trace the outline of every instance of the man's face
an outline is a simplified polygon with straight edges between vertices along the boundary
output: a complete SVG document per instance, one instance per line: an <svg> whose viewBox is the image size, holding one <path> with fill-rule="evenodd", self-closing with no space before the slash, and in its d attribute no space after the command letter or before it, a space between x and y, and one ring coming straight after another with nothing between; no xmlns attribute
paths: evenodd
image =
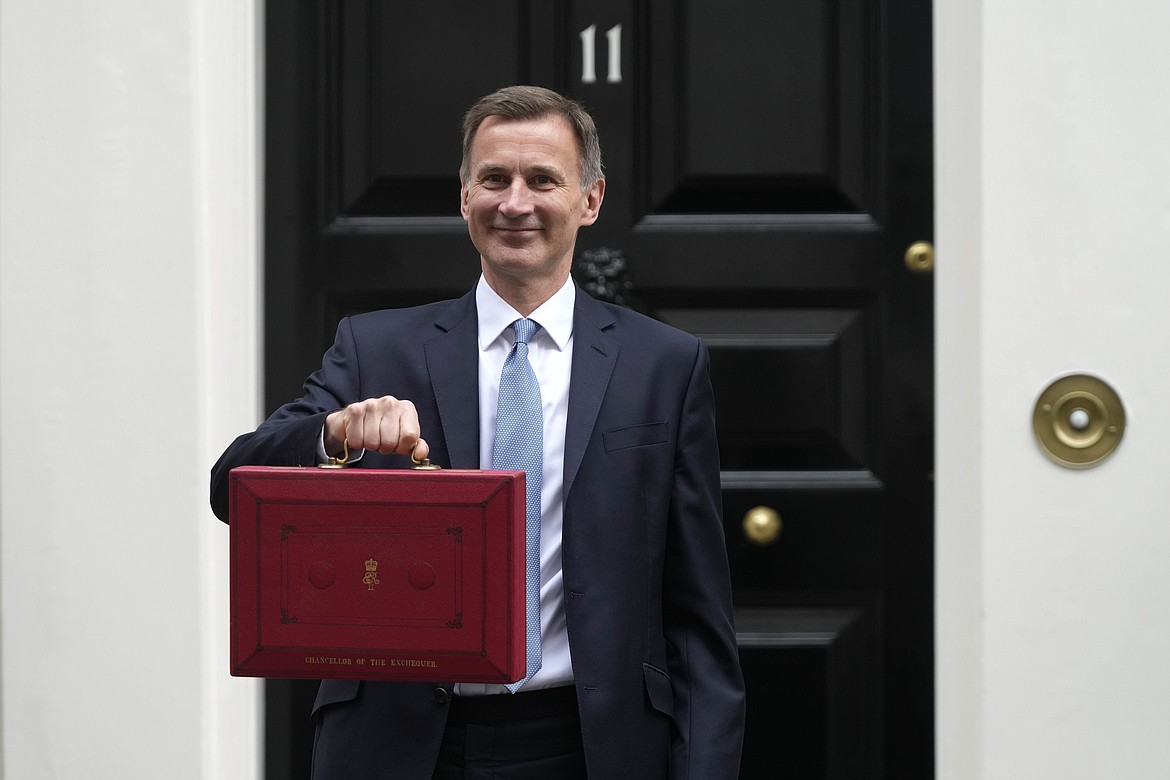
<svg viewBox="0 0 1170 780"><path fill-rule="evenodd" d="M471 240L481 254L484 273L489 282L560 285L568 276L578 227L592 224L598 216L604 190L604 180L582 192L580 181L578 149L572 128L562 116L551 116L535 120L509 120L489 116L476 131L470 150L467 181L462 182L461 211L469 229Z"/></svg>

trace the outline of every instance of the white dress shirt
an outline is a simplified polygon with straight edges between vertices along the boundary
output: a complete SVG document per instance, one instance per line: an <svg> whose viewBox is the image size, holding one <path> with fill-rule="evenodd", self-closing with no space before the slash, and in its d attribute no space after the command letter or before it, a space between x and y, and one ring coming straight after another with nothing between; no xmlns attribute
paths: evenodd
<svg viewBox="0 0 1170 780"><path fill-rule="evenodd" d="M541 502L541 585L540 600L542 647L542 665L540 671L527 682L520 692L573 683L573 674L567 637L561 557L563 506L564 450L572 356L573 319L576 289L570 278L558 292L527 317L541 325L529 342L529 359L540 386L543 412L544 448ZM499 380L504 362L515 340L511 323L522 317L490 287L481 275L476 291L480 356L479 363L480 468L491 468L495 431ZM506 692L502 685L464 684L456 686L456 694L469 695Z"/></svg>
<svg viewBox="0 0 1170 780"><path fill-rule="evenodd" d="M552 297L528 316L541 326L529 341L529 359L540 386L543 412L544 444L541 507L541 609L542 667L523 687L520 692L571 684L573 677L567 634L562 573L563 465L573 342L573 319L576 289L570 277ZM503 364L515 340L511 324L522 316L490 288L482 274L475 292L478 316L479 370L480 468L490 469L494 444L499 382ZM503 685L460 683L454 687L458 695L481 695L507 692ZM319 462L327 462L323 427L316 448ZM364 450L350 453L349 463L356 463L364 454Z"/></svg>

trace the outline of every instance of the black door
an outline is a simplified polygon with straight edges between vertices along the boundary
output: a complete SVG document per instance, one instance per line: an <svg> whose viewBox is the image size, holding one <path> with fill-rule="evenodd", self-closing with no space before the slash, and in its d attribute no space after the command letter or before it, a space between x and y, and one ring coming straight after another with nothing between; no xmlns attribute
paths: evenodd
<svg viewBox="0 0 1170 780"><path fill-rule="evenodd" d="M547 85L581 99L599 122L608 183L602 218L578 238L579 281L706 339L711 349L723 463L724 509L750 709L743 777L912 778L932 776L932 282L902 260L910 243L931 238L930 0L598 0L594 2L438 0L426 3L288 0L267 8L265 398L270 409L296 395L345 314L457 296L473 285L479 265L458 212L461 114L474 99L512 82ZM307 719L314 683L267 683L267 777L305 778L312 744Z"/></svg>

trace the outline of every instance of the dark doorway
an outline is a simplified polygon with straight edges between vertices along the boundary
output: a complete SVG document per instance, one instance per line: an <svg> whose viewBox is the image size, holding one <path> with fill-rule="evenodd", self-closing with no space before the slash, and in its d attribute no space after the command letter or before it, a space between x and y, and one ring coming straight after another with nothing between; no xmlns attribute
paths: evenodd
<svg viewBox="0 0 1170 780"><path fill-rule="evenodd" d="M459 120L472 100L504 84L535 82L582 99L599 123L609 185L601 220L579 237L581 261L624 266L619 285L629 305L705 338L711 349L723 462L724 510L750 710L743 777L924 778L933 776L932 537L932 279L903 262L908 245L932 238L931 11L929 0L735 0L636 0L396 3L289 0L267 7L265 398L270 409L297 395L345 314L457 296L473 285L479 267L458 212ZM308 719L314 682L267 682L267 776L273 780L306 777L312 743Z"/></svg>

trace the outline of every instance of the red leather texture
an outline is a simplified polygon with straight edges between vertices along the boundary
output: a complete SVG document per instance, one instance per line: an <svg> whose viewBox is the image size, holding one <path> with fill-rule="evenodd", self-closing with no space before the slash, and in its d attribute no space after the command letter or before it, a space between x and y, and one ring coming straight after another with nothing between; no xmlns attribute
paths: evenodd
<svg viewBox="0 0 1170 780"><path fill-rule="evenodd" d="M232 470L230 489L231 587L231 673L236 676L506 683L522 678L525 670L524 550L525 495L524 472L516 471L330 469L246 466Z"/></svg>

